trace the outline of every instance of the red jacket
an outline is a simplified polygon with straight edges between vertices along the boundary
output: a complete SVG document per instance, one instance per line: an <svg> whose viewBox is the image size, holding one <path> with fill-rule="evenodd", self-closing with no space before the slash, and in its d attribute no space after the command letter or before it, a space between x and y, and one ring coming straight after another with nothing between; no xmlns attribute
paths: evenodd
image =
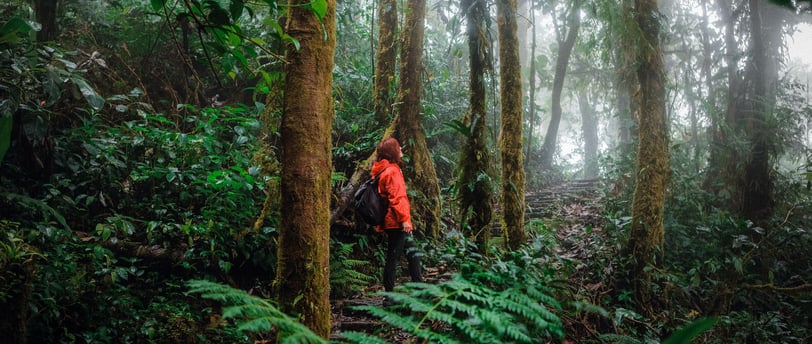
<svg viewBox="0 0 812 344"><path fill-rule="evenodd" d="M398 164L392 163L385 159L374 162L371 172L373 177L380 172L378 187L378 192L389 200L389 208L383 224L376 227L376 231L382 232L385 229L394 229L401 228L404 222L411 222L410 211L410 204L408 199L406 186L402 171Z"/></svg>

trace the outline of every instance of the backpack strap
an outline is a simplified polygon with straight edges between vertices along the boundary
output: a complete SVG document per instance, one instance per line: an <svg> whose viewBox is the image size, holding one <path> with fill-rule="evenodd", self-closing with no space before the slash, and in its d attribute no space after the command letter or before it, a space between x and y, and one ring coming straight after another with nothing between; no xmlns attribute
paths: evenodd
<svg viewBox="0 0 812 344"><path fill-rule="evenodd" d="M372 177L373 179L377 178L385 171L390 167L388 166L383 169L385 170L382 170L376 174Z"/></svg>

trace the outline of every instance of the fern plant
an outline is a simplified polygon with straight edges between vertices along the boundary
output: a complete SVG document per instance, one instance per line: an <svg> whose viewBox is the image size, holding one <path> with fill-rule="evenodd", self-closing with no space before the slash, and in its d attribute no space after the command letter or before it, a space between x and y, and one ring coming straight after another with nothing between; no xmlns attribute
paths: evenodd
<svg viewBox="0 0 812 344"><path fill-rule="evenodd" d="M563 338L563 324L556 313L562 309L560 303L552 296L553 288L548 287L552 282L551 270L538 263L537 250L529 249L509 252L503 256L495 255L491 260L465 261L461 263L461 273L454 274L450 280L437 284L411 283L398 287L397 292L381 293L398 304L392 309L384 309L374 306L358 306L387 324L431 343L532 343Z"/></svg>
<svg viewBox="0 0 812 344"><path fill-rule="evenodd" d="M249 294L242 290L236 289L226 285L203 280L193 280L186 283L192 293L196 293L207 299L218 301L224 305L222 317L234 321L239 330L255 333L264 333L275 331L281 343L309 343L314 344L329 343L294 318L285 314L269 301Z"/></svg>
<svg viewBox="0 0 812 344"><path fill-rule="evenodd" d="M353 259L352 255L356 246L356 243L343 243L336 240L331 240L330 278L331 292L334 297L344 297L360 290L364 287L377 280L376 278L363 269L370 267L369 261L361 259Z"/></svg>

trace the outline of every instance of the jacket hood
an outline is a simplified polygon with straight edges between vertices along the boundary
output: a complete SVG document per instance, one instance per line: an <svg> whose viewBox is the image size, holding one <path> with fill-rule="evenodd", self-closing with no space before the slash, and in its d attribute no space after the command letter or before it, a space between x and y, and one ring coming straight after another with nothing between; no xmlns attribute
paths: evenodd
<svg viewBox="0 0 812 344"><path fill-rule="evenodd" d="M397 166L397 164L393 163L386 159L381 159L383 160L376 161L374 162L371 170L371 174L373 177L384 170L385 169L391 166Z"/></svg>

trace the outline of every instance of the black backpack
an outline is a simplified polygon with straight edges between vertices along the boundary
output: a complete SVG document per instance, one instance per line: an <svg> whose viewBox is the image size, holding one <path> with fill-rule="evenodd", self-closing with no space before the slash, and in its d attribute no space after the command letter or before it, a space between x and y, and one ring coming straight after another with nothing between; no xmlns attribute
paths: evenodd
<svg viewBox="0 0 812 344"><path fill-rule="evenodd" d="M388 199L380 195L378 191L378 185L379 177L383 170L372 178L363 183L354 194L354 204L356 217L363 219L364 222L370 225L379 225L383 223L388 210L389 204Z"/></svg>

